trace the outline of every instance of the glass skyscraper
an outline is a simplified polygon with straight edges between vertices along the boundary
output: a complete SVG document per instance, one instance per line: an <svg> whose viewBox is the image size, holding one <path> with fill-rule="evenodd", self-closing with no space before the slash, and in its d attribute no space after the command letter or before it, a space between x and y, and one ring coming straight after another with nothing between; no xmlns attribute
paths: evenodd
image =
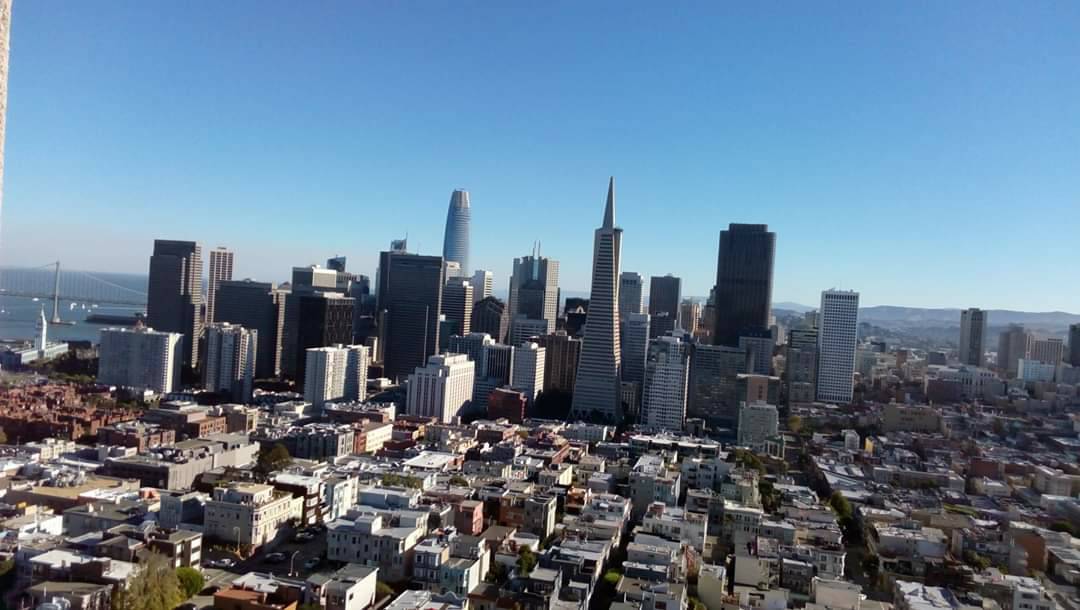
<svg viewBox="0 0 1080 610"><path fill-rule="evenodd" d="M457 262L460 266L459 274L463 277L470 276L469 257L469 235L471 212L468 192L464 190L455 190L452 194L449 205L444 235L443 258L445 262Z"/></svg>

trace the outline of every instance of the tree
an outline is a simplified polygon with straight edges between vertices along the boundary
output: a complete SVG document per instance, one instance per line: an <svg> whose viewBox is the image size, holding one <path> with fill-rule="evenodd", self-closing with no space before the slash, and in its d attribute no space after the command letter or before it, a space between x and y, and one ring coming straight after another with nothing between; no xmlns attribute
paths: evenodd
<svg viewBox="0 0 1080 610"><path fill-rule="evenodd" d="M829 500L829 504L837 514L839 519L842 520L850 519L852 516L852 508L850 502L843 495L840 491L834 491Z"/></svg>
<svg viewBox="0 0 1080 610"><path fill-rule="evenodd" d="M802 430L803 425L803 421L801 417L793 415L787 419L787 426L790 431L797 434Z"/></svg>
<svg viewBox="0 0 1080 610"><path fill-rule="evenodd" d="M529 574L535 567L537 562L537 558L535 554L528 546L523 546L520 550L518 556L517 567L520 574L525 575Z"/></svg>
<svg viewBox="0 0 1080 610"><path fill-rule="evenodd" d="M0 444L5 444L8 442L8 438L5 431L1 427L0 430Z"/></svg>
<svg viewBox="0 0 1080 610"><path fill-rule="evenodd" d="M148 560L141 564L142 569L129 579L126 590L122 590L113 596L113 610L172 610L184 600L184 595L177 575L166 558L158 553L152 553Z"/></svg>
<svg viewBox="0 0 1080 610"><path fill-rule="evenodd" d="M613 587L617 586L620 579L622 578L623 574L617 569L612 568L605 573L603 578L605 582Z"/></svg>
<svg viewBox="0 0 1080 610"><path fill-rule="evenodd" d="M283 469L292 464L292 458L287 449L283 444L279 443L273 446L270 450L264 452L260 452L257 462L257 469L265 474Z"/></svg>
<svg viewBox="0 0 1080 610"><path fill-rule="evenodd" d="M452 485L462 487L468 487L469 483L468 479L463 476L459 475L452 475L448 482Z"/></svg>
<svg viewBox="0 0 1080 610"><path fill-rule="evenodd" d="M179 582L181 589L184 593L186 598L191 598L200 592L203 588L205 584L205 580L201 572L190 567L179 567L174 571Z"/></svg>

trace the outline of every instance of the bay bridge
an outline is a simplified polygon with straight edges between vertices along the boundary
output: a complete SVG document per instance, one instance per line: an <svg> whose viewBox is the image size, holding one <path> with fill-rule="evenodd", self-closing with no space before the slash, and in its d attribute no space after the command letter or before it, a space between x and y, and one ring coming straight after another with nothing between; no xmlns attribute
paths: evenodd
<svg viewBox="0 0 1080 610"><path fill-rule="evenodd" d="M35 267L10 267L0 268L0 296L20 297L52 300L52 318L55 323L60 322L59 305L61 300L99 304L128 306L145 308L147 301L146 290L123 285L90 272L65 270L61 272L60 260Z"/></svg>

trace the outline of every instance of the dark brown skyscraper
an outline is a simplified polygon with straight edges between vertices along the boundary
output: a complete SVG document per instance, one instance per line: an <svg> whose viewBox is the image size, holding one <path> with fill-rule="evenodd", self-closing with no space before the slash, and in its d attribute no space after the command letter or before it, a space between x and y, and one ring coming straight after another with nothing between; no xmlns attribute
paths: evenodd
<svg viewBox="0 0 1080 610"><path fill-rule="evenodd" d="M250 280L221 281L217 288L215 303L215 316L218 321L241 325L248 330L257 330L257 351L255 377L260 378L270 378L277 375L278 347L281 339L278 321L279 311L271 283L258 282Z"/></svg>
<svg viewBox="0 0 1080 610"><path fill-rule="evenodd" d="M775 249L775 233L769 232L766 224L731 224L720 235L715 294L715 321L713 331L713 341L715 345L739 347L739 336L751 336L755 333L769 330Z"/></svg>
<svg viewBox="0 0 1080 610"><path fill-rule="evenodd" d="M425 364L429 355L437 354L439 343L439 320L444 282L444 260L438 256L424 256L399 252L382 252L380 258L378 303L380 307L382 343L384 347L385 375L391 379L405 379L417 367Z"/></svg>
<svg viewBox="0 0 1080 610"><path fill-rule="evenodd" d="M310 348L325 347L337 344L348 344L352 338L352 330L354 299L335 293L313 293L296 295L297 318L296 347L296 369L295 378L302 386L306 373L306 350Z"/></svg>
<svg viewBox="0 0 1080 610"><path fill-rule="evenodd" d="M497 343L504 343L507 337L508 329L508 313L502 300L492 296L488 296L477 302L472 308L470 328L471 332L480 332L489 334Z"/></svg>
<svg viewBox="0 0 1080 610"><path fill-rule="evenodd" d="M184 366L195 367L198 363L198 344L202 329L200 311L202 304L202 267L201 248L196 242L164 240L155 240L153 253L150 259L148 285L147 324L156 331L184 333L182 352Z"/></svg>
<svg viewBox="0 0 1080 610"><path fill-rule="evenodd" d="M654 276L650 278L650 287L648 309L650 317L650 339L665 335L678 326L681 297L681 279L670 274L662 277Z"/></svg>

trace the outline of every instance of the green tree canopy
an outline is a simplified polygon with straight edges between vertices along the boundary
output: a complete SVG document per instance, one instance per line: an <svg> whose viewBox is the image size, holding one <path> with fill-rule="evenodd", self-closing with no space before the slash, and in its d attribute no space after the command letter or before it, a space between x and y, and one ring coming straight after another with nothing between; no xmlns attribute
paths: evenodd
<svg viewBox="0 0 1080 610"><path fill-rule="evenodd" d="M174 571L179 582L181 589L187 598L191 598L200 592L203 588L205 584L205 580L201 572L191 567L179 567Z"/></svg>
<svg viewBox="0 0 1080 610"><path fill-rule="evenodd" d="M268 473L283 469L292 464L292 458L284 444L278 443L268 450L261 452L258 457L257 466L260 471L264 473Z"/></svg>
<svg viewBox="0 0 1080 610"><path fill-rule="evenodd" d="M790 431L797 434L802 430L803 426L803 421L801 417L793 415L787 419L787 426Z"/></svg>
<svg viewBox="0 0 1080 610"><path fill-rule="evenodd" d="M162 555L155 553L140 565L141 569L128 580L127 588L116 593L113 597L113 610L172 610L185 599L178 577L167 559Z"/></svg>
<svg viewBox="0 0 1080 610"><path fill-rule="evenodd" d="M847 520L851 518L853 514L852 508L850 502L844 497L840 491L834 491L830 497L829 502L830 505L837 514L840 520Z"/></svg>
<svg viewBox="0 0 1080 610"><path fill-rule="evenodd" d="M518 571L523 575L527 575L533 570L537 563L537 558L534 552L527 546L523 546L519 551L517 565Z"/></svg>

